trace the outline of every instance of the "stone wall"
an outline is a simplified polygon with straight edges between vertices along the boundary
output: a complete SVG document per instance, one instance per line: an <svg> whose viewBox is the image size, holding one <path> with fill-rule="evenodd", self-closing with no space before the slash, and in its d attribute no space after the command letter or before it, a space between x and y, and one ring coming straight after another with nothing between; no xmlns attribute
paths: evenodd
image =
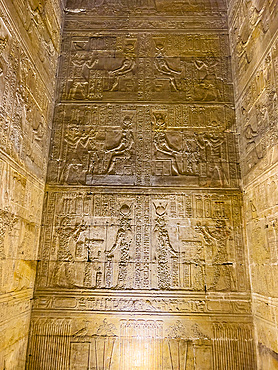
<svg viewBox="0 0 278 370"><path fill-rule="evenodd" d="M226 9L223 1L206 0L186 1L152 0L132 1L69 0L67 6L55 113L44 206L38 268L27 362L28 369L156 369L255 369L250 291L242 229L242 200L239 185L239 167L236 142L233 93Z"/></svg>
<svg viewBox="0 0 278 370"><path fill-rule="evenodd" d="M235 100L241 164L246 236L249 257L253 302L253 308L259 364L259 369L278 369L278 271L277 267L278 257L278 98L277 94L278 82L278 40L277 36L278 14L278 4L276 0L263 1L259 0L230 0L228 14L233 63L235 88Z"/></svg>
<svg viewBox="0 0 278 370"><path fill-rule="evenodd" d="M58 0L41 1L37 0L0 0L0 7L0 290L0 369L23 369L25 365L25 358L35 275L45 180L54 101L55 74L60 44L62 5Z"/></svg>

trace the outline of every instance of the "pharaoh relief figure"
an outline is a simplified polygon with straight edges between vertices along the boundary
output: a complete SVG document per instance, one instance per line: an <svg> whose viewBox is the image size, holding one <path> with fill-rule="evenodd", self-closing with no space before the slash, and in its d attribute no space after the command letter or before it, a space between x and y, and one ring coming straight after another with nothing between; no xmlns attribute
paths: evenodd
<svg viewBox="0 0 278 370"><path fill-rule="evenodd" d="M227 225L225 220L217 219L214 226L210 227L206 225L202 225L198 222L195 228L196 231L203 236L205 243L210 250L207 253L212 255L211 261L213 270L213 276L211 285L209 287L210 290L229 290L227 291L235 290L235 282L233 276L233 263L229 262L229 258L227 249L228 239L230 238L232 231Z"/></svg>
<svg viewBox="0 0 278 370"><path fill-rule="evenodd" d="M165 160L170 161L171 165L171 176L186 175L192 175L197 173L198 171L197 165L199 156L198 147L194 140L190 141L182 140L182 147L177 147L171 143L170 139L170 133L166 129L166 120L165 113L161 112L155 112L154 115L155 120L154 125L154 130L155 130L153 139L154 147L154 155L157 160ZM182 136L182 133L179 134Z"/></svg>
<svg viewBox="0 0 278 370"><path fill-rule="evenodd" d="M89 173L93 175L116 175L125 174L127 175L131 173L125 173L126 169L132 167L132 160L134 153L134 147L135 143L133 134L132 129L132 118L129 116L125 116L123 120L121 133L119 141L117 142L111 147L107 145L108 138L106 137L104 142L101 146L96 144L97 138L97 132L92 138L92 135L89 139L90 146L89 155Z"/></svg>
<svg viewBox="0 0 278 370"><path fill-rule="evenodd" d="M229 181L225 166L226 160L225 154L226 150L225 146L226 146L225 138L224 134L212 133L208 133L203 135L196 135L197 142L200 149L204 151L204 160L207 164L207 177L206 186L221 186L223 187L228 185Z"/></svg>
<svg viewBox="0 0 278 370"><path fill-rule="evenodd" d="M95 135L95 132L93 128L91 128L85 132L79 126L77 122L70 122L65 130L64 139L65 143L63 147L63 151L62 155L64 164L60 171L59 177L59 181L64 182L68 182L74 177L78 180L77 172L81 172L79 170L83 168L83 161L82 154L84 150L88 151L88 147Z"/></svg>
<svg viewBox="0 0 278 370"><path fill-rule="evenodd" d="M219 79L217 75L217 69L218 63L216 59L212 55L208 55L206 58L200 59L195 60L195 67L198 72L198 76L199 86L202 92L201 100L206 101L221 101L222 97L219 87Z"/></svg>
<svg viewBox="0 0 278 370"><path fill-rule="evenodd" d="M87 98L85 91L90 81L90 72L94 69L98 62L98 57L93 53L89 60L86 53L77 52L72 58L71 62L73 66L71 77L69 81L69 88L68 99L83 98L83 99Z"/></svg>
<svg viewBox="0 0 278 370"><path fill-rule="evenodd" d="M60 225L56 229L56 238L58 243L57 260L53 275L53 281L54 285L61 286L75 286L74 276L73 265L75 259L71 250L74 249L79 237L82 232L86 230L86 226L82 222L74 224L72 224L72 221L67 215L60 220ZM72 243L74 244L74 248L70 248Z"/></svg>

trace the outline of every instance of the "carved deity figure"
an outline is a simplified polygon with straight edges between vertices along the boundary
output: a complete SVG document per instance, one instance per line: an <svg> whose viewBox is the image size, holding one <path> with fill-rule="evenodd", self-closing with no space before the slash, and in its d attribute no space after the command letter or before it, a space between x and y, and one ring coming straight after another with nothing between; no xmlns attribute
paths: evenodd
<svg viewBox="0 0 278 370"><path fill-rule="evenodd" d="M103 131L99 132L95 131L88 135L87 140L82 142L82 146L86 148L88 155L88 170L87 174L92 175L117 175L126 174L130 175L132 164L132 157L134 153L134 143L135 143L132 130L132 122L130 117L126 116L123 121L122 131L119 140L112 147L107 145L107 141L112 139L115 143L115 139L107 136L110 134ZM81 159L78 160L81 164Z"/></svg>
<svg viewBox="0 0 278 370"><path fill-rule="evenodd" d="M125 46L124 53L124 59L122 62L121 66L111 71L109 71L109 76L113 77L114 81L110 91L117 91L119 87L120 77L124 76L133 71L135 67L136 63L135 60L135 56L134 45L131 43Z"/></svg>
<svg viewBox="0 0 278 370"><path fill-rule="evenodd" d="M171 257L178 258L178 253L172 246L170 240L168 231L166 225L166 221L165 217L166 207L160 205L157 207L155 207L156 211L156 217L155 222L154 231L157 235L157 252L158 274L158 285L159 289L166 290L171 289L171 283L174 278L172 275L171 266Z"/></svg>
<svg viewBox="0 0 278 370"><path fill-rule="evenodd" d="M173 147L169 141L168 139L165 131L156 131L154 135L154 145L157 152L163 154L171 160L171 166L172 174L175 175L179 175L180 173L178 166L176 155L180 155L180 151Z"/></svg>
<svg viewBox="0 0 278 370"><path fill-rule="evenodd" d="M178 71L174 69L170 66L168 61L166 57L165 56L164 46L160 43L156 45L155 68L163 75L168 77L170 81L170 84L175 91L178 91L179 89L177 85L176 76L180 75L182 71Z"/></svg>
<svg viewBox="0 0 278 370"><path fill-rule="evenodd" d="M199 156L197 143L196 146L193 141L183 141L183 147L180 149L174 146L170 141L168 137L165 124L163 124L163 119L156 115L156 121L154 137L154 146L156 151L156 155L157 159L163 159L163 157L169 159L171 162L171 175L177 176L180 175L191 175L195 174L197 170L196 167L198 156Z"/></svg>
<svg viewBox="0 0 278 370"><path fill-rule="evenodd" d="M120 222L116 237L115 242L110 250L106 252L108 261L113 259L117 251L119 252L118 271L118 276L116 288L122 289L129 288L128 279L128 266L130 259L130 252L131 244L133 239L131 223L130 212L130 207L127 205L122 205L120 212L121 215ZM107 271L108 275L111 276L111 272ZM112 281L109 283L112 284Z"/></svg>
<svg viewBox="0 0 278 370"><path fill-rule="evenodd" d="M126 160L130 159L131 155L131 151L134 145L134 140L132 131L131 126L131 118L127 116L124 120L123 125L122 135L119 143L114 147L105 151L106 157L109 157L105 173L109 174L113 174L116 170L114 169L117 159L122 159Z"/></svg>
<svg viewBox="0 0 278 370"><path fill-rule="evenodd" d="M211 289L222 290L232 290L234 283L233 278L231 270L232 264L228 262L227 241L231 234L231 230L226 224L225 220L218 219L215 223L215 227L211 228L205 225L201 225L199 222L196 226L196 231L202 235L207 245L212 247L212 264L214 269L213 278ZM220 283L223 278L224 286Z"/></svg>

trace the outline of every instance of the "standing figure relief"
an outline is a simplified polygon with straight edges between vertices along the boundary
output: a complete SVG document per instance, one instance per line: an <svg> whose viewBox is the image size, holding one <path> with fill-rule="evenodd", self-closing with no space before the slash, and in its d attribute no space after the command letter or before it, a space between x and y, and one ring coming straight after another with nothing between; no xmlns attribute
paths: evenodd
<svg viewBox="0 0 278 370"><path fill-rule="evenodd" d="M210 227L197 223L195 230L202 235L207 246L212 249L212 259L211 261L213 269L213 277L211 285L208 289L219 290L233 290L235 287L235 283L233 277L232 271L233 267L233 263L228 261L229 259L227 248L228 240L231 234L231 230L226 224L226 220L216 219L214 227Z"/></svg>
<svg viewBox="0 0 278 370"><path fill-rule="evenodd" d="M64 138L64 143L62 157L63 155L64 164L60 171L59 178L59 182L65 182L69 181L71 176L79 170L77 169L82 169L83 165L83 160L82 155L84 151L88 150L93 138L95 137L95 132L93 128L90 129L85 132L75 123L71 123L65 131Z"/></svg>
<svg viewBox="0 0 278 370"><path fill-rule="evenodd" d="M71 59L72 67L72 71L71 76L69 80L69 84L68 99L82 98L83 99L87 98L86 89L90 81L90 75L91 71L95 69L99 61L98 55L91 55L89 59L86 53L81 53L77 52Z"/></svg>
<svg viewBox="0 0 278 370"><path fill-rule="evenodd" d="M172 286L172 281L176 279L174 275L177 266L173 266L177 261L178 253L173 247L170 240L165 217L166 207L159 205L160 206L155 206L156 214L154 230L157 240L157 258L158 280L158 288L164 290L169 290Z"/></svg>
<svg viewBox="0 0 278 370"><path fill-rule="evenodd" d="M221 101L222 98L220 89L219 88L219 79L217 75L217 70L218 62L212 57L207 57L209 58L195 60L195 67L198 71L198 75L199 85L202 90L202 99L200 100L207 101Z"/></svg>
<svg viewBox="0 0 278 370"><path fill-rule="evenodd" d="M196 138L199 148L204 151L205 156L204 160L206 161L207 169L207 186L224 186L229 184L229 180L225 168L225 164L227 163L226 152L226 144L225 137L223 134L207 133L203 135L196 135Z"/></svg>
<svg viewBox="0 0 278 370"><path fill-rule="evenodd" d="M129 264L131 257L131 246L133 241L133 237L130 214L131 211L129 205L123 205L120 210L120 215L121 215L119 227L116 236L115 241L111 249L106 252L107 260L106 279L106 283L108 287L114 287L118 289L122 289L131 288L131 283L129 273ZM115 285L113 281L114 275L113 270L116 264L118 269L117 283Z"/></svg>
<svg viewBox="0 0 278 370"><path fill-rule="evenodd" d="M58 243L57 260L53 275L54 285L62 286L75 285L74 274L74 269L73 264L75 260L72 252L70 243L72 242L75 246L78 240L81 233L86 230L86 226L81 222L73 225L69 217L66 216L61 219L60 224L56 229L56 235Z"/></svg>

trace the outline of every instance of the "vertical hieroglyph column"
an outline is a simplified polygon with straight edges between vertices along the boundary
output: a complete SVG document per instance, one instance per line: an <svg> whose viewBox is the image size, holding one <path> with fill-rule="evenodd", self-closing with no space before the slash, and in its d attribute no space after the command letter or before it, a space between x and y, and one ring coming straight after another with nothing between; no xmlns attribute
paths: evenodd
<svg viewBox="0 0 278 370"><path fill-rule="evenodd" d="M42 316L50 320L69 319L71 327L69 358L64 363L64 368L125 369L217 369L219 360L227 370L238 363L238 369L255 368L249 287L242 233L241 194L238 187L239 173L238 158L234 132L234 107L228 35L225 7L222 1L109 1L82 1L68 1L63 39L58 89L59 102L56 106L47 181L33 318L35 322ZM39 369L45 367L42 346L30 344L28 356ZM244 322L250 346L246 346L238 329ZM227 323L228 333L213 329ZM221 341L221 354L216 353L216 340ZM245 361L238 359L242 355L240 346L244 347ZM233 349L236 342L238 351Z"/></svg>
<svg viewBox="0 0 278 370"><path fill-rule="evenodd" d="M50 137L50 132L53 116L56 67L60 50L60 41L62 18L62 1L58 0L39 1L35 0L0 0L0 369L23 369L25 365L25 358L36 268L40 228Z"/></svg>
<svg viewBox="0 0 278 370"><path fill-rule="evenodd" d="M277 227L278 211L278 134L278 107L277 103L278 73L278 43L277 39L278 25L278 1L256 1L230 1L229 8L229 24L235 87L235 99L242 179L244 195L244 208L246 231L247 250L248 248L253 302L253 308L259 364L260 369L276 368L278 364L278 330L277 323L278 305L277 301L278 295L277 265L278 259L278 231Z"/></svg>

